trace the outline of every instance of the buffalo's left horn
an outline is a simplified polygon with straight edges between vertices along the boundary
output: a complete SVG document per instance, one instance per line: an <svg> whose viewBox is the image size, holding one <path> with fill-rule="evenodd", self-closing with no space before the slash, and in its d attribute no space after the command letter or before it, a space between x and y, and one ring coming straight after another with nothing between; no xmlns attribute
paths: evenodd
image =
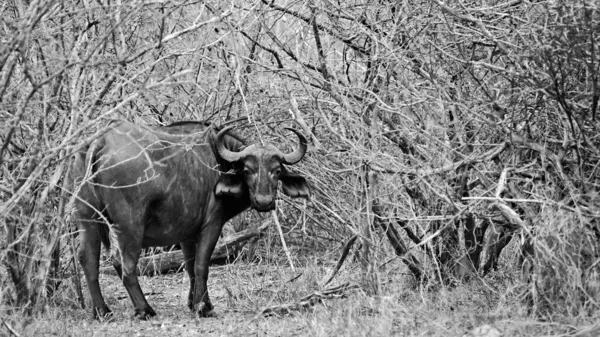
<svg viewBox="0 0 600 337"><path fill-rule="evenodd" d="M282 154L282 162L285 164L291 165L295 164L301 160L305 154L307 150L307 141L305 137L301 133L296 130L292 128L284 128L296 134L299 140L299 146L293 152L286 154Z"/></svg>
<svg viewBox="0 0 600 337"><path fill-rule="evenodd" d="M223 142L225 136L230 130L234 128L234 126L230 126L221 130L217 135L217 151L220 157L226 161L231 162L236 162L242 158L242 152L234 152L229 150L225 147Z"/></svg>

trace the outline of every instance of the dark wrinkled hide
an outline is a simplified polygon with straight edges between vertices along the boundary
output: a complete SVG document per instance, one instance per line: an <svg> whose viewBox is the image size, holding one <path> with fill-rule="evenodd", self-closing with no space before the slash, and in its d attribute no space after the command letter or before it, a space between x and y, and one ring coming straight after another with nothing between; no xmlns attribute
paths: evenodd
<svg viewBox="0 0 600 337"><path fill-rule="evenodd" d="M226 130L222 132L223 153L235 154L244 149L242 157L233 161L222 159L217 149L219 137L213 129L202 123L190 122L177 123L169 127L139 127L127 122L121 122L90 145L86 153L77 153L73 169L76 186L83 183L79 192L75 215L81 236L79 257L91 295L94 315L104 316L110 313L100 291L98 280L101 243L111 248L113 264L135 306L135 316L144 319L156 314L147 302L138 283L136 267L142 247L173 245L180 242L186 261L186 268L191 280L188 306L203 317L213 309L208 295L207 284L209 261L224 223L250 206L260 211L268 211L274 208L278 180L282 182L284 193L294 197L309 197L310 191L304 178L289 174L281 163L286 163L272 145L245 147L242 140ZM305 153L305 139L298 135L304 148L299 157Z"/></svg>

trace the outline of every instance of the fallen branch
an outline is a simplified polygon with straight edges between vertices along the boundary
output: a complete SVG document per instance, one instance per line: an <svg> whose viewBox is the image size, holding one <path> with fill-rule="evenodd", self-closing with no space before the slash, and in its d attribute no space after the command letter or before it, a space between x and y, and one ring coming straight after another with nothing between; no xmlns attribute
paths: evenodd
<svg viewBox="0 0 600 337"><path fill-rule="evenodd" d="M211 262L221 261L229 257L236 255L247 242L256 237L260 237L270 224L271 222L268 218L257 228L248 229L234 234L220 240L211 257ZM159 274L163 274L171 270L175 270L179 271L183 268L185 261L182 250L158 254L150 257L141 258L138 263L138 274L141 275L151 276ZM100 272L106 274L117 275L113 266L100 268Z"/></svg>
<svg viewBox="0 0 600 337"><path fill-rule="evenodd" d="M297 311L306 309L319 303L326 299L338 298L344 296L346 292L355 289L359 289L358 285L349 283L346 283L339 286L326 289L322 291L316 291L300 299L299 301L270 307L264 309L259 313L266 316L275 315L283 315L291 313L293 311Z"/></svg>
<svg viewBox="0 0 600 337"><path fill-rule="evenodd" d="M385 221L382 208L378 202L374 201L372 209L375 215L374 224L379 225L384 231L397 256L401 258L402 260L413 274L417 280L422 280L423 275L421 271L421 267L419 261L409 252L408 248L404 243L398 232L390 221Z"/></svg>
<svg viewBox="0 0 600 337"><path fill-rule="evenodd" d="M335 267L331 275L328 279L324 284L324 286L330 283L340 269L344 262L351 248L355 242L358 237L358 235L353 235L348 241L345 245L342 254Z"/></svg>

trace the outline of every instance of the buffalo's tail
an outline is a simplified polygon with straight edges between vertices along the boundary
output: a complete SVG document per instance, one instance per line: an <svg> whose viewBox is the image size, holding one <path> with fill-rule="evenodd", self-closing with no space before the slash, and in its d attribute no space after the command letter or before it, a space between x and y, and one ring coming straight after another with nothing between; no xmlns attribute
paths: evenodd
<svg viewBox="0 0 600 337"><path fill-rule="evenodd" d="M102 243L108 249L110 249L109 228L108 221L109 223L108 215L104 210L104 204L101 199L97 190L97 184L94 183L97 172L98 153L104 146L104 138L100 137L92 142L91 144L74 155L74 166L72 171L74 184L82 184L79 196L97 212L99 220L97 228L99 232Z"/></svg>

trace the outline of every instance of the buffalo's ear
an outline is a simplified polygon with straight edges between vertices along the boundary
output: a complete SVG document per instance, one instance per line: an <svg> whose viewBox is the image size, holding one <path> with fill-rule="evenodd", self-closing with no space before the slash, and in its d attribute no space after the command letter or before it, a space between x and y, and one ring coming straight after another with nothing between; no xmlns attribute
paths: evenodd
<svg viewBox="0 0 600 337"><path fill-rule="evenodd" d="M289 173L287 170L283 170L282 174L279 179L282 183L282 187L283 193L293 198L297 198L301 197L303 198L310 199L310 189L307 182L305 178L299 175Z"/></svg>
<svg viewBox="0 0 600 337"><path fill-rule="evenodd" d="M244 191L244 187L242 179L240 176L233 174L221 174L221 175L215 187L215 194L218 196L226 196L241 197Z"/></svg>

